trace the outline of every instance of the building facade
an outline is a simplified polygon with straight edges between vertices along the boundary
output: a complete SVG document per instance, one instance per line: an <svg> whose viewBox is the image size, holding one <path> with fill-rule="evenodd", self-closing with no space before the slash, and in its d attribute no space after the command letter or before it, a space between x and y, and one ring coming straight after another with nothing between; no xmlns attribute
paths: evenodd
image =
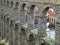
<svg viewBox="0 0 60 45"><path fill-rule="evenodd" d="M60 13L60 5L56 4L48 3L44 2L46 3L41 3L45 1L43 0L39 1L41 0L36 1L38 0L0 0L0 10L1 24L3 24L3 38L1 39L6 39L9 43L11 45L40 45L41 43L41 38L46 36L46 25L47 19L46 14L48 10L48 8L50 8L54 9L54 10L56 17L56 30L55 28L56 32L56 45L60 45L59 41L60 41L59 37L60 37L59 35L60 31L58 30L60 30L59 26L58 26L60 22L59 23ZM35 19L34 12L34 8L37 7L38 8L38 12L35 13L38 14L37 19L38 17L37 21L38 19L37 27L37 31L38 29L37 33L34 33L33 31L33 33L30 31L36 29L35 25L36 27L35 22L34 24L36 17Z"/></svg>

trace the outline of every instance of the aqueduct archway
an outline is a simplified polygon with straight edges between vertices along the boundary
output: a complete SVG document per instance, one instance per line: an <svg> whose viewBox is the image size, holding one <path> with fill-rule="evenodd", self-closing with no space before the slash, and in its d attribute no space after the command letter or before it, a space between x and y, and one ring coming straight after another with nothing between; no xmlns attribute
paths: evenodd
<svg viewBox="0 0 60 45"><path fill-rule="evenodd" d="M49 31L49 34L47 35L52 38L55 39L55 23L57 22L55 20L56 20L56 14L55 14L55 10L52 7L47 7L43 11L42 13L47 18L44 21L46 21L46 26L45 27L46 27L46 31ZM54 37L52 37L52 34ZM50 32L52 33L50 34ZM53 31L51 32L51 31ZM53 33L52 32L53 32Z"/></svg>
<svg viewBox="0 0 60 45"><path fill-rule="evenodd" d="M56 17L54 9L50 7L47 7L43 10L42 15L43 13L44 17L45 15L47 20L45 21L49 22L49 24L48 28L52 28L55 29L55 19Z"/></svg>
<svg viewBox="0 0 60 45"><path fill-rule="evenodd" d="M35 38L32 33L31 35L30 33L29 38L29 44L27 45L35 45L36 44L35 39Z"/></svg>
<svg viewBox="0 0 60 45"><path fill-rule="evenodd" d="M21 43L19 44L24 45L25 43L26 33L24 28L21 28L20 38L21 37L20 39Z"/></svg>

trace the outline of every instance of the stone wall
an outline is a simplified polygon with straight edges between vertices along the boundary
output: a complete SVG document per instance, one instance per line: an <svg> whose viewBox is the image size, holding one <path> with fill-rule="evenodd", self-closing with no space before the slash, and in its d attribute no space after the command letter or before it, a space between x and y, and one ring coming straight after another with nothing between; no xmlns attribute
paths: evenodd
<svg viewBox="0 0 60 45"><path fill-rule="evenodd" d="M3 17L5 16L5 18L2 18L2 20L4 22L4 25L6 29L5 29L6 37L4 37L8 39L7 41L9 41L11 45L12 44L12 45L16 45L17 44L17 45L20 45L21 37L20 37L21 35L20 35L21 34L21 28L23 28L21 27L21 24L26 24L26 23L30 23L31 25L29 25L29 28L25 29L25 32L26 32L26 37L24 39L23 43L25 43L26 45L28 45L28 42L29 42L29 36L31 33L30 30L35 28L33 26L35 25L33 23L34 22L34 16L33 16L34 14L33 13L30 13L30 9L32 5L34 5L37 6L39 10L39 16L41 16L45 18L38 18L39 21L38 28L39 30L38 30L39 32L38 35L33 35L34 36L34 39L37 36L38 39L36 39L39 44L39 38L43 36L43 37L46 36L46 30L45 29L46 29L45 24L46 24L46 18L44 17L45 14L42 13L44 12L44 9L48 7L52 7L55 11L56 12L57 20L56 21L59 19L58 17L60 17L59 15L60 15L60 10L59 10L60 8L59 8L59 5L50 4L50 3L37 3L30 0L25 1L27 0L19 1L19 0L12 0L13 1L13 6L11 7L11 0L9 0L9 5L6 4L6 2L5 2L5 5L3 1L2 3L0 4L0 9L3 9L3 12L0 13L1 16L1 13L3 13ZM57 28L59 28L59 27L57 27L57 25L56 25L56 41L60 41L59 39L60 36L59 36L60 31L59 30L57 30ZM16 2L18 2L19 6L17 7L17 9L15 7ZM25 4L25 6L24 9L22 9L22 5ZM10 18L8 19L9 22L7 23L6 21L7 21L7 18ZM17 26L17 29L15 28L15 24L18 24L16 25ZM25 19L27 15L27 21L25 21ZM43 21L43 26L41 21ZM12 26L10 27L10 25L12 23ZM7 30L9 33L6 32ZM11 22L11 19L13 22ZM16 44L14 43L16 41ZM13 44L12 44L13 41ZM33 25L31 26L31 25ZM7 35L7 34L9 34ZM9 37L7 38L7 37ZM11 38L13 38L11 39ZM26 41L24 42L24 41ZM0 0L1 1L1 0ZM5 19L5 20L4 20ZM18 26L17 26L18 25ZM8 27L9 27L9 28ZM58 32L59 32L59 33ZM22 34L23 35L23 34ZM8 38L9 38L9 39ZM24 45L24 44L23 45Z"/></svg>

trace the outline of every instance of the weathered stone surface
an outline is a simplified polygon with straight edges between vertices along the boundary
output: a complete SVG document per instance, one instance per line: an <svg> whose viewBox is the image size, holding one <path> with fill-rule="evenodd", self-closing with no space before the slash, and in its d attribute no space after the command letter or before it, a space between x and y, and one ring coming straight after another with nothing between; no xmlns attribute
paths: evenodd
<svg viewBox="0 0 60 45"><path fill-rule="evenodd" d="M4 34L7 36L3 38L7 38L5 39L10 38L6 41L10 41L11 44L11 40L13 44L11 45L16 45L17 44L18 45L22 44L20 45L29 45L29 43L32 45L34 44L35 45L34 43L36 42L31 42L33 43L29 42L29 35L31 34L30 30L33 30L31 29L35 27L33 27L34 25L34 14L32 13L30 13L30 9L32 5L34 5L38 7L39 11L39 16L42 16L42 17L38 18L39 22L38 21L39 24L38 25L39 31L38 29L39 32L37 38L40 38L42 36L46 36L46 30L45 32L46 27L45 26L46 22L46 18L44 16L46 14L43 14L44 9L48 7L52 7L55 11L57 17L56 20L57 18L56 23L60 17L60 6L58 5L47 3L34 2L35 0L34 1L30 0L25 1L27 0L12 0L13 2L13 7L9 6L11 5L11 0L9 0L9 5L7 6L7 2L5 2L6 4L2 3L4 2L1 3L0 4L0 18L2 14L3 15L7 15L5 18L5 20L1 19L0 23L1 22L4 22L4 24L2 23L4 26L5 27L3 33L4 31L3 35ZM29 27L31 28L29 29L30 28L24 29L26 34L25 39L22 33L22 36L21 35L21 28L24 28L22 27L20 26L23 24L27 24L25 23L30 23ZM59 33L60 35L60 30L59 32L60 28L60 27L58 27L57 23L56 26L56 30L55 28L56 32L56 44L58 45L58 42L60 42L60 40L59 37L60 39ZM14 20L13 23L14 21L13 26L10 27L10 24L11 18L14 18ZM18 2L19 4L18 9L15 9L15 5L16 7L15 3ZM7 16L10 16L9 23L6 22L6 20ZM21 23L17 23L17 25L20 25L17 27L18 29L15 28L15 26L17 20ZM24 3L25 4L27 5L23 6L25 8L27 9L25 10L21 8ZM23 39L25 40L20 43L21 39L21 38L22 37L23 37L22 40ZM35 41L37 40L34 41L38 42L38 45L39 45L39 40ZM26 21L26 17L27 15L27 19ZM3 7L3 12L2 10ZM44 19L42 18L43 17L44 17ZM26 6L27 7L25 7L25 6ZM7 14L5 14L5 13L6 13ZM43 22L42 23L42 21L43 21ZM2 27L3 27L3 26L2 25ZM15 29L16 29L16 30L15 31ZM8 31L8 32L7 33L7 31ZM34 38L35 38L35 37L34 36ZM16 41L16 44L15 43ZM25 44L23 44L23 43L24 43ZM1 0L0 1L1 2Z"/></svg>

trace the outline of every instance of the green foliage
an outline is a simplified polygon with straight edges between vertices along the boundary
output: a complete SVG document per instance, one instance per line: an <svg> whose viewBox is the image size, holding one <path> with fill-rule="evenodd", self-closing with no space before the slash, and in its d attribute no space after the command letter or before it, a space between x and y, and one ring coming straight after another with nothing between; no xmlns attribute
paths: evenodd
<svg viewBox="0 0 60 45"><path fill-rule="evenodd" d="M49 45L54 45L55 41L51 38L47 37L44 37L43 40L47 41L45 42L51 44Z"/></svg>

